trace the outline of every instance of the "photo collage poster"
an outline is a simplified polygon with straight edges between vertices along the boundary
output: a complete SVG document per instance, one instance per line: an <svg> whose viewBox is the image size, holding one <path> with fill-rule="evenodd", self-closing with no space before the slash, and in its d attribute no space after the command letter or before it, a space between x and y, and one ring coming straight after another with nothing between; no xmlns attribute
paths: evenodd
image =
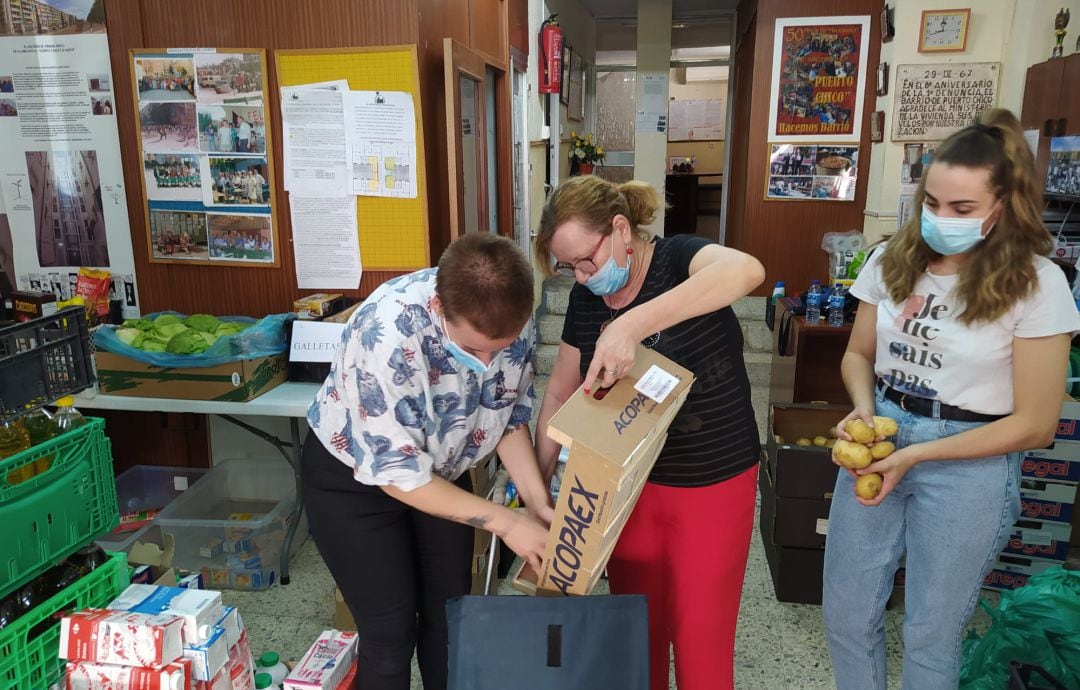
<svg viewBox="0 0 1080 690"><path fill-rule="evenodd" d="M858 176L859 146L808 144L770 144L769 166L765 196L766 200L845 201L849 202L854 200Z"/></svg>
<svg viewBox="0 0 1080 690"><path fill-rule="evenodd" d="M140 146L152 261L275 266L280 261L272 219L272 179L270 170L269 131L264 104L265 62L263 51L210 51L142 53L133 56L132 72L137 99Z"/></svg>
<svg viewBox="0 0 1080 690"><path fill-rule="evenodd" d="M1050 145L1050 154L1045 189L1046 195L1080 198L1080 136L1052 137Z"/></svg>
<svg viewBox="0 0 1080 690"><path fill-rule="evenodd" d="M35 13L11 13L10 21L0 21L0 154L0 266L5 277L3 288L51 292L59 301L73 298L80 266L108 270L113 280L111 297L120 301L125 317L140 315L117 124L115 96L108 41L101 5L90 0L37 0Z"/></svg>

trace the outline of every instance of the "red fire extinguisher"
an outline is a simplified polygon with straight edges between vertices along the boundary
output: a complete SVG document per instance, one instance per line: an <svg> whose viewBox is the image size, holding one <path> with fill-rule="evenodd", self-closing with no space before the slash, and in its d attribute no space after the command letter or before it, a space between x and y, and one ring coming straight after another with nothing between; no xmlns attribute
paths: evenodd
<svg viewBox="0 0 1080 690"><path fill-rule="evenodd" d="M562 72L562 55L563 35L557 21L557 14L553 14L543 22L540 34L540 54L541 62L539 92L547 94L560 93Z"/></svg>

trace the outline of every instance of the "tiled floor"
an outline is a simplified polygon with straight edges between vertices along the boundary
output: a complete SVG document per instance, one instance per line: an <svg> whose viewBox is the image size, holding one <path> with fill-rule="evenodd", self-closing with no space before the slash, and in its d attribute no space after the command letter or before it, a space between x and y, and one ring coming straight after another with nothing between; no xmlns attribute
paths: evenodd
<svg viewBox="0 0 1080 690"><path fill-rule="evenodd" d="M833 687L820 607L777 603L758 532L755 526L746 574L736 642L736 687L742 690L797 690ZM247 627L253 652L278 651L286 659L298 659L322 630L331 627L334 607L333 582L310 538L293 559L292 583L286 587L276 586L263 593L225 592L226 604L238 606ZM890 688L899 688L899 662L901 650L901 613L895 610L887 612ZM988 617L980 610L973 623L982 631L988 624ZM505 582L499 594L517 594ZM414 669L413 689L423 688Z"/></svg>

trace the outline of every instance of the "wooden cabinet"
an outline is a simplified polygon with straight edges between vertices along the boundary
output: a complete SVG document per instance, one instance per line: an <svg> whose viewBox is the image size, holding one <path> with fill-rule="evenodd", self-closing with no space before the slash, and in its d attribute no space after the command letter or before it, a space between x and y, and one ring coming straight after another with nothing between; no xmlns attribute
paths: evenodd
<svg viewBox="0 0 1080 690"><path fill-rule="evenodd" d="M1049 156L1049 138L1080 134L1080 52L1067 57L1036 64L1030 67L1027 72L1024 96L1020 120L1024 129L1038 129L1040 134L1038 152L1036 158L1036 174L1039 179L1045 178Z"/></svg>
<svg viewBox="0 0 1080 690"><path fill-rule="evenodd" d="M785 354L780 354L781 325L789 320L785 317L786 307L783 302L778 302L774 329L770 392L770 401L774 403L800 403L823 402L840 405L850 405L851 401L842 381L840 366L851 332L851 326L830 327L823 320L817 325L809 325L803 316L792 316L783 349Z"/></svg>

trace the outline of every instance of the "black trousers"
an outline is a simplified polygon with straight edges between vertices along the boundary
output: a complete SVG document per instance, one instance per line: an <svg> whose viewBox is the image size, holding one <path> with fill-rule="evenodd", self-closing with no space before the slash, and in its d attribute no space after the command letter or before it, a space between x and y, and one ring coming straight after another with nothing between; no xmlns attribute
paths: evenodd
<svg viewBox="0 0 1080 690"><path fill-rule="evenodd" d="M305 509L308 513L310 532L358 625L359 661L355 687L359 690L410 690L412 654L416 648L425 690L446 690L448 643L445 604L449 598L470 593L473 528L412 509L387 495L381 488L357 483L350 469L333 457L313 434L305 444L302 459ZM464 490L472 490L467 473L455 483Z"/></svg>

